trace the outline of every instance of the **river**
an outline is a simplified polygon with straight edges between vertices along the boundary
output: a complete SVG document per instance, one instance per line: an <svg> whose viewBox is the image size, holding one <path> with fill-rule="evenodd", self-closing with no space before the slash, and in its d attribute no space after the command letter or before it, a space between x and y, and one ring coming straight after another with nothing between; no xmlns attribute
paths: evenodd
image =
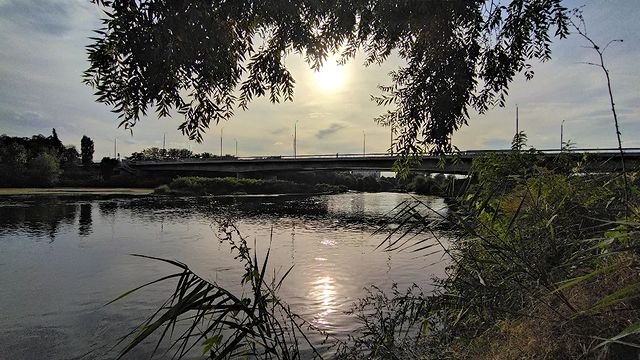
<svg viewBox="0 0 640 360"><path fill-rule="evenodd" d="M348 193L344 194L304 197L163 197L103 198L40 196L34 197L0 197L0 359L94 359L111 358L116 354L108 349L123 335L153 312L171 293L175 283L158 284L108 306L103 305L127 290L176 271L170 265L128 255L133 253L178 260L187 264L198 274L233 290L238 288L243 268L233 258L227 245L216 238L216 223L230 217L253 248L254 241L260 258L271 246L270 267L282 273L292 265L294 269L286 279L280 294L296 313L334 336L343 338L358 327L357 320L345 313L365 292L364 288L373 285L388 290L395 281L401 290L415 283L429 292L432 277L443 275L444 262L441 254L430 255L408 252L385 252L376 248L384 239L387 233L374 233L388 212L412 196L398 193ZM447 211L444 199L419 195L420 200L443 213ZM133 359L149 354L154 344L144 343L128 357Z"/></svg>

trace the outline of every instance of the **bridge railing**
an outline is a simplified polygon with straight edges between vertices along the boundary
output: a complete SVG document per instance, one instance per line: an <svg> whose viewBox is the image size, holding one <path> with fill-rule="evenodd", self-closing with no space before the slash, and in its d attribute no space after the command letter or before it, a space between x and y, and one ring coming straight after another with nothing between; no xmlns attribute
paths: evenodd
<svg viewBox="0 0 640 360"><path fill-rule="evenodd" d="M302 154L294 156L292 155L265 155L243 156L236 157L230 156L211 158L168 158L144 160L127 160L128 163L134 165L138 163L154 164L161 163L186 163L219 162L248 161L262 161L267 160L271 161L286 160L302 160L359 158L357 159L370 158L388 158L390 159L397 158L397 155L388 153L333 153L331 154ZM484 150L467 150L456 153L443 154L446 156L451 156L458 154L461 156L479 156L492 153L510 153L512 149L488 150ZM620 151L616 148L585 148L581 149L571 149L570 152L575 153L586 153L601 154L610 153L614 155ZM630 154L636 154L640 152L640 148L624 148L622 152ZM546 154L558 154L562 151L558 149L544 149L539 151ZM429 157L439 157L439 155Z"/></svg>

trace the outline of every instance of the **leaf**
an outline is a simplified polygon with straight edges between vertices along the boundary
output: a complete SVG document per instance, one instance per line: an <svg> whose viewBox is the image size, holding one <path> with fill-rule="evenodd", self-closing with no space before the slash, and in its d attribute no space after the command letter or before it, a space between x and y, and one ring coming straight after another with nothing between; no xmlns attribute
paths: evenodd
<svg viewBox="0 0 640 360"><path fill-rule="evenodd" d="M486 286L486 284L484 280L479 272L477 272L477 275L481 284L484 286Z"/></svg>
<svg viewBox="0 0 640 360"><path fill-rule="evenodd" d="M561 282L562 285L552 291L552 294L570 288L579 284L585 281L606 273L608 273L614 270L620 266L620 263L615 263L608 266L603 267L581 276Z"/></svg>
<svg viewBox="0 0 640 360"><path fill-rule="evenodd" d="M600 348L609 344L613 342L619 342L619 340L624 338L630 335L632 335L640 332L640 322L637 322L630 325L621 332L618 334L608 339L607 339L596 346L595 345L594 350Z"/></svg>
<svg viewBox="0 0 640 360"><path fill-rule="evenodd" d="M590 310L591 311L616 304L624 301L639 297L640 295L640 282L638 282L619 289L613 293L606 296L597 302Z"/></svg>
<svg viewBox="0 0 640 360"><path fill-rule="evenodd" d="M206 355L213 347L219 345L221 342L223 338L223 334L219 334L211 337L205 340L202 345L204 346L203 352L202 355Z"/></svg>

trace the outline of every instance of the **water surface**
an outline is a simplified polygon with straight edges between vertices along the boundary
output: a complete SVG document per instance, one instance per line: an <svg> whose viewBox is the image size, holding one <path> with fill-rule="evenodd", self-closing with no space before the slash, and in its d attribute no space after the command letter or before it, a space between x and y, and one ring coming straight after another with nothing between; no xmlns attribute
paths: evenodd
<svg viewBox="0 0 640 360"><path fill-rule="evenodd" d="M441 254L427 255L408 252L386 252L375 249L387 234L374 234L386 213L411 196L397 193L349 193L337 195L306 197L235 197L100 199L85 199L57 197L0 197L0 359L38 359L111 358L115 353L107 351L117 338L145 319L170 293L175 283L160 284L109 306L101 306L126 290L176 271L170 265L129 256L133 253L179 260L189 265L195 273L238 292L242 269L230 253L229 246L217 240L217 223L222 219L231 218L244 236L262 254L271 246L270 267L282 273L294 264L294 269L287 278L280 294L301 316L335 336L343 338L357 327L357 321L345 313L370 284L388 290L395 281L402 289L416 283L428 291L432 277L442 275ZM446 213L444 199L433 197L419 197L431 207ZM152 343L141 346L130 358L150 354Z"/></svg>

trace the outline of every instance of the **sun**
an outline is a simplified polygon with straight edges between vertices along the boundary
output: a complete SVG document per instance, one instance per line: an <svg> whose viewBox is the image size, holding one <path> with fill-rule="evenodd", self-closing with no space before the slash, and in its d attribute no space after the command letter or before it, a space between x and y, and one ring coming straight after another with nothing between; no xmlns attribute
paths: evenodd
<svg viewBox="0 0 640 360"><path fill-rule="evenodd" d="M343 84L345 80L346 76L346 72L344 66L338 65L335 58L329 58L320 69L320 70L314 73L317 86L324 91L331 92L336 90L340 88Z"/></svg>

